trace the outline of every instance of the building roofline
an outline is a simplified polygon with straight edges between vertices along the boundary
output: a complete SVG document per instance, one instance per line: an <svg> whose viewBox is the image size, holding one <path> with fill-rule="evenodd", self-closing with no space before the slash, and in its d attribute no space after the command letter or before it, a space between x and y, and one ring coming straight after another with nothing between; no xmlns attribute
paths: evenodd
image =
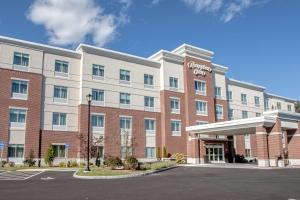
<svg viewBox="0 0 300 200"><path fill-rule="evenodd" d="M171 52L175 53L176 52L183 48L188 47L189 47L196 50L201 51L207 54L214 55L214 52L209 50L194 46L195 45L191 45L189 44L183 43L183 44L171 51Z"/></svg>
<svg viewBox="0 0 300 200"><path fill-rule="evenodd" d="M227 82L228 81L233 84L243 86L254 88L255 88L263 91L267 88L265 87L251 83L243 81L241 81L231 78L227 78Z"/></svg>
<svg viewBox="0 0 300 200"><path fill-rule="evenodd" d="M73 50L53 46L29 41L13 38L0 35L0 43L12 44L24 47L40 50L47 52L56 54L61 53L67 56L69 56L79 58L81 57L81 54Z"/></svg>
<svg viewBox="0 0 300 200"><path fill-rule="evenodd" d="M294 102L298 102L296 101L298 100L290 98L281 96L279 95L269 93L265 93L267 96L274 97L286 100L296 103Z"/></svg>
<svg viewBox="0 0 300 200"><path fill-rule="evenodd" d="M177 63L178 64L182 64L184 61L184 57L182 56L162 49L162 50L159 51L149 57L149 59L155 60L158 61L165 60L171 62Z"/></svg>

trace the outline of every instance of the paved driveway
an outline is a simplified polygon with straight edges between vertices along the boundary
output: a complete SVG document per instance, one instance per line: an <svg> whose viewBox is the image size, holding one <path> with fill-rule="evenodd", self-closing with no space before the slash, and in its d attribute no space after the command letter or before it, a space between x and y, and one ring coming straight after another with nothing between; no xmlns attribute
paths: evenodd
<svg viewBox="0 0 300 200"><path fill-rule="evenodd" d="M117 199L134 200L147 200L160 199L164 200L211 199L274 199L300 199L300 169L294 169L270 170L246 169L236 169L179 167L175 169L170 170L157 174L149 176L115 180L82 180L72 178L72 172L45 172L30 179L23 181L0 181L0 199L73 199L98 199L113 200Z"/></svg>

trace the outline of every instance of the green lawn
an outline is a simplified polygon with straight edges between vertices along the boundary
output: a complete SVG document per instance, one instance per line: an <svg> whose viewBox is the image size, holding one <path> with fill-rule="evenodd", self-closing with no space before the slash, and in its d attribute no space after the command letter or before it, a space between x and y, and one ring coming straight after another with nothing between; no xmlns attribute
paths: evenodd
<svg viewBox="0 0 300 200"><path fill-rule="evenodd" d="M91 171L89 172L84 172L84 169L80 169L77 174L79 176L112 176L127 175L131 174L136 173L136 171L122 170L112 170L108 168L98 167L100 168L91 168Z"/></svg>

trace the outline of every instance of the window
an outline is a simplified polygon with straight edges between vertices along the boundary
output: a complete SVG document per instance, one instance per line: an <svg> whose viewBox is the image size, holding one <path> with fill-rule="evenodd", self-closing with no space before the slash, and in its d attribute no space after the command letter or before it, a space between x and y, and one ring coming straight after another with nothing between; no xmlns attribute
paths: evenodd
<svg viewBox="0 0 300 200"><path fill-rule="evenodd" d="M216 105L216 115L218 119L223 119L223 106L219 105Z"/></svg>
<svg viewBox="0 0 300 200"><path fill-rule="evenodd" d="M96 89L92 89L92 101L97 102L104 102L104 90Z"/></svg>
<svg viewBox="0 0 300 200"><path fill-rule="evenodd" d="M260 117L262 114L260 113L256 113L256 117Z"/></svg>
<svg viewBox="0 0 300 200"><path fill-rule="evenodd" d="M281 110L282 109L281 104L280 102L277 102L277 110Z"/></svg>
<svg viewBox="0 0 300 200"><path fill-rule="evenodd" d="M255 105L256 107L260 107L260 98L256 96L254 97Z"/></svg>
<svg viewBox="0 0 300 200"><path fill-rule="evenodd" d="M94 79L103 80L104 76L104 66L100 65L93 64L92 69L93 80Z"/></svg>
<svg viewBox="0 0 300 200"><path fill-rule="evenodd" d="M234 119L233 114L234 110L233 112L233 109L229 109L228 112L228 116L229 120L233 120Z"/></svg>
<svg viewBox="0 0 300 200"><path fill-rule="evenodd" d="M13 61L14 69L27 70L29 65L29 54L20 53L18 52L14 52L14 56Z"/></svg>
<svg viewBox="0 0 300 200"><path fill-rule="evenodd" d="M154 106L154 97L145 96L144 99L144 105L147 110L150 108L150 110L153 110Z"/></svg>
<svg viewBox="0 0 300 200"><path fill-rule="evenodd" d="M54 101L57 102L66 102L67 98L67 96L68 92L67 87L59 86L54 86Z"/></svg>
<svg viewBox="0 0 300 200"><path fill-rule="evenodd" d="M10 109L10 126L13 127L25 127L26 121L26 113L27 111L23 109Z"/></svg>
<svg viewBox="0 0 300 200"><path fill-rule="evenodd" d="M292 106L290 105L287 106L289 112L293 111L292 110Z"/></svg>
<svg viewBox="0 0 300 200"><path fill-rule="evenodd" d="M120 69L120 80L123 82L130 82L130 71L126 70Z"/></svg>
<svg viewBox="0 0 300 200"><path fill-rule="evenodd" d="M66 158L66 149L65 145L52 145L52 146L54 150L54 157L57 158Z"/></svg>
<svg viewBox="0 0 300 200"><path fill-rule="evenodd" d="M245 149L245 156L246 158L250 158L251 156L251 149Z"/></svg>
<svg viewBox="0 0 300 200"><path fill-rule="evenodd" d="M207 95L206 94L206 82L202 81L195 81L195 89L197 94Z"/></svg>
<svg viewBox="0 0 300 200"><path fill-rule="evenodd" d="M242 104L247 105L247 95L242 93L241 96L241 100Z"/></svg>
<svg viewBox="0 0 300 200"><path fill-rule="evenodd" d="M12 96L13 98L22 99L27 99L28 93L28 81L18 80L12 80Z"/></svg>
<svg viewBox="0 0 300 200"><path fill-rule="evenodd" d="M153 75L145 74L144 75L144 86L147 87L153 88L154 83L153 82Z"/></svg>
<svg viewBox="0 0 300 200"><path fill-rule="evenodd" d="M125 158L127 156L131 156L132 154L132 147L130 147L122 146L121 149L121 158Z"/></svg>
<svg viewBox="0 0 300 200"><path fill-rule="evenodd" d="M243 119L248 118L248 111L242 111L242 117Z"/></svg>
<svg viewBox="0 0 300 200"><path fill-rule="evenodd" d="M196 110L198 115L207 115L207 102L201 101L196 101Z"/></svg>
<svg viewBox="0 0 300 200"><path fill-rule="evenodd" d="M181 121L175 120L171 120L171 126L172 136L181 136Z"/></svg>
<svg viewBox="0 0 300 200"><path fill-rule="evenodd" d="M155 156L155 147L146 147L146 158L155 158L156 154Z"/></svg>
<svg viewBox="0 0 300 200"><path fill-rule="evenodd" d="M265 99L264 103L265 105L265 111L268 111L269 109L269 99Z"/></svg>
<svg viewBox="0 0 300 200"><path fill-rule="evenodd" d="M155 134L156 124L154 119L145 119L145 126L146 134Z"/></svg>
<svg viewBox="0 0 300 200"><path fill-rule="evenodd" d="M24 154L24 145L22 144L10 144L8 147L8 157L11 158L23 158Z"/></svg>
<svg viewBox="0 0 300 200"><path fill-rule="evenodd" d="M92 117L92 126L94 130L94 126L96 128L103 128L104 126L104 117L103 115L93 114Z"/></svg>
<svg viewBox="0 0 300 200"><path fill-rule="evenodd" d="M169 87L172 89L178 89L178 78L173 77L169 77Z"/></svg>
<svg viewBox="0 0 300 200"><path fill-rule="evenodd" d="M55 63L55 73L56 71L55 75L63 76L67 76L68 74L68 62L64 61L56 60Z"/></svg>
<svg viewBox="0 0 300 200"><path fill-rule="evenodd" d="M228 91L227 94L228 101L230 101L231 103L232 99L232 91Z"/></svg>
<svg viewBox="0 0 300 200"><path fill-rule="evenodd" d="M121 117L120 120L120 127L121 129L130 130L131 128L131 118L127 117Z"/></svg>
<svg viewBox="0 0 300 200"><path fill-rule="evenodd" d="M196 121L196 125L205 125L209 123L206 121Z"/></svg>
<svg viewBox="0 0 300 200"><path fill-rule="evenodd" d="M171 98L170 105L171 103L171 112L177 114L181 113L180 112L180 100L175 98Z"/></svg>
<svg viewBox="0 0 300 200"><path fill-rule="evenodd" d="M129 105L130 103L130 99L131 97L129 93L120 93L120 104L124 104Z"/></svg>
<svg viewBox="0 0 300 200"><path fill-rule="evenodd" d="M215 97L220 99L222 96L221 91L221 87L215 87Z"/></svg>
<svg viewBox="0 0 300 200"><path fill-rule="evenodd" d="M67 115L66 113L62 113L54 112L53 115L52 123L53 127L53 129L58 130L64 130L66 127L66 119Z"/></svg>

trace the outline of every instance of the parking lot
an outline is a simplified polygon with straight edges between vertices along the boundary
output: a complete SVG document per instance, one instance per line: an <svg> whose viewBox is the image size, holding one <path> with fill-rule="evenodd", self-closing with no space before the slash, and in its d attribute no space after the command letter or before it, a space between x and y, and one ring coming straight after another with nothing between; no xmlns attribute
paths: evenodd
<svg viewBox="0 0 300 200"><path fill-rule="evenodd" d="M236 169L214 168L184 167L180 167L160 173L154 175L124 179L110 180L84 180L72 178L73 172L55 172L47 171L22 181L0 181L0 195L6 199L90 199L129 199L134 200L149 199L223 199L300 199L300 169L261 170L257 169Z"/></svg>

